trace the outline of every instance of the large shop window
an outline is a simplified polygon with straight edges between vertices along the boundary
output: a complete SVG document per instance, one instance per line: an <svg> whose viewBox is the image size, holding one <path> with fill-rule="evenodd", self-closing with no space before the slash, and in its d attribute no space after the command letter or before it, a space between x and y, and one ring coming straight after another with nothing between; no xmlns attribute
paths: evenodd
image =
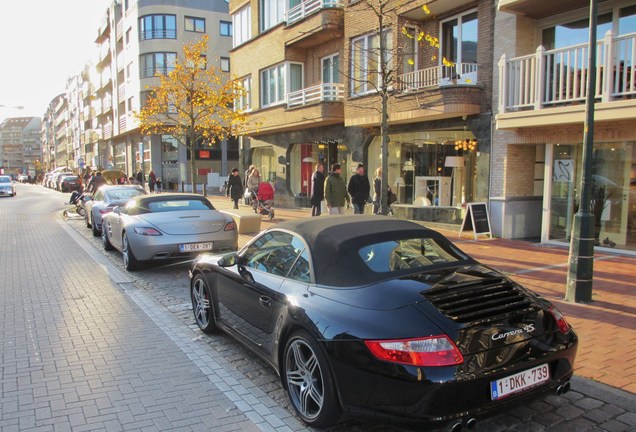
<svg viewBox="0 0 636 432"><path fill-rule="evenodd" d="M251 27L251 7L248 5L232 15L233 37L233 47L237 47L250 39L252 30Z"/></svg>
<svg viewBox="0 0 636 432"><path fill-rule="evenodd" d="M354 165L351 160L351 154L347 145L340 140L335 139L314 143L302 143L296 144L292 147L290 155L290 185L293 195L299 197L307 197L311 196L312 183L311 179L317 163L321 163L325 166L324 175L327 176L333 163L341 163L343 179L347 182L351 174L350 167Z"/></svg>
<svg viewBox="0 0 636 432"><path fill-rule="evenodd" d="M595 241L597 246L632 250L636 250L636 142L624 142L622 143L594 143L594 149L591 192L591 206L595 227ZM580 164L582 148L580 145L554 145L554 157L551 165L552 175L550 210L549 238L558 241L569 241L574 215L579 209L580 197L577 191L581 180L581 169Z"/></svg>
<svg viewBox="0 0 636 432"><path fill-rule="evenodd" d="M139 39L142 41L152 39L176 39L176 15L148 15L140 18L139 21Z"/></svg>
<svg viewBox="0 0 636 432"><path fill-rule="evenodd" d="M303 65L299 63L286 62L265 70L261 71L261 106L263 107L285 103L287 93L303 89Z"/></svg>
<svg viewBox="0 0 636 432"><path fill-rule="evenodd" d="M350 91L352 96L362 95L378 91L381 85L380 38L380 33L375 33L366 35L353 39L351 43L351 65L352 75L350 83ZM391 30L385 30L383 34L385 35L385 46L384 59L387 65L387 71L391 70L393 41Z"/></svg>
<svg viewBox="0 0 636 432"><path fill-rule="evenodd" d="M274 183L276 182L277 175L276 170L278 166L275 152L272 146L268 146L264 147L259 147L254 149L252 155L252 164L256 166L261 176L261 181L266 181Z"/></svg>

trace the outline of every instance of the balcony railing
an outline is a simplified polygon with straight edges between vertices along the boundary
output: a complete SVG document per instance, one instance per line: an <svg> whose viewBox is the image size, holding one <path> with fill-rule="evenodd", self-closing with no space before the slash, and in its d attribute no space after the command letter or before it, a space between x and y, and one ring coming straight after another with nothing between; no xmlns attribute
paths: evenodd
<svg viewBox="0 0 636 432"><path fill-rule="evenodd" d="M289 24L301 20L306 16L318 10L325 8L343 8L344 4L343 0L306 0L290 9L286 14L286 22Z"/></svg>
<svg viewBox="0 0 636 432"><path fill-rule="evenodd" d="M404 74L398 77L398 87L401 92L415 91L433 87L439 87L455 85L476 85L477 81L478 65L471 63L457 63L451 66L447 66L441 65Z"/></svg>
<svg viewBox="0 0 636 432"><path fill-rule="evenodd" d="M549 50L539 47L535 54L508 59L503 55L499 63L499 112L535 109L571 104L584 101L587 96L589 46L586 43L559 49ZM633 65L636 58L636 33L613 38L611 32L607 32L604 38L598 42L597 49L596 80L594 84L596 98L604 102L620 98L631 98L636 96L636 70Z"/></svg>
<svg viewBox="0 0 636 432"><path fill-rule="evenodd" d="M311 103L317 102L338 101L342 101L344 97L344 84L328 83L324 83L287 94L287 106L288 108L305 105Z"/></svg>
<svg viewBox="0 0 636 432"><path fill-rule="evenodd" d="M108 139L112 137L113 127L112 123L108 123L103 126L103 139Z"/></svg>

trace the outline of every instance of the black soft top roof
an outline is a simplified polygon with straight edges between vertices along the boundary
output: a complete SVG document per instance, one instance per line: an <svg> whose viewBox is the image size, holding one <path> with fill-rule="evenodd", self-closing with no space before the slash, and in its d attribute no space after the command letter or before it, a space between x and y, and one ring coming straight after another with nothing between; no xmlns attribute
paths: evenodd
<svg viewBox="0 0 636 432"><path fill-rule="evenodd" d="M292 231L303 237L308 244L313 260L316 284L331 286L356 286L376 282L387 277L388 275L371 271L359 255L359 251L363 246L387 241L414 238L429 238L444 239L442 235L417 223L392 217L356 215L336 216L329 216L305 218L279 223L274 229L284 229Z"/></svg>

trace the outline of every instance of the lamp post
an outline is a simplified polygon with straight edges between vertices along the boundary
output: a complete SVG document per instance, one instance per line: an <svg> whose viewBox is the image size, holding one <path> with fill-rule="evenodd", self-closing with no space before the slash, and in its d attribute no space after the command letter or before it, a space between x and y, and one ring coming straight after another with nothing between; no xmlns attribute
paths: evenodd
<svg viewBox="0 0 636 432"><path fill-rule="evenodd" d="M583 144L581 190L579 210L574 217L571 237L565 300L571 302L592 302L594 245L594 215L590 212L591 200L592 168L594 128L594 110L595 96L597 39L596 35L597 19L597 0L590 0L588 77Z"/></svg>

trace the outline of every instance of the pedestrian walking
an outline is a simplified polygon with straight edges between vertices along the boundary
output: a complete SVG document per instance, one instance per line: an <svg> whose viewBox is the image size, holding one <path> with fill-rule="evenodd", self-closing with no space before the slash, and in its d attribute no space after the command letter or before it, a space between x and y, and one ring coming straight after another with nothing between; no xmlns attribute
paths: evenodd
<svg viewBox="0 0 636 432"><path fill-rule="evenodd" d="M156 180L156 175L154 172L154 170L149 171L148 180L149 189L150 193L153 193L155 188Z"/></svg>
<svg viewBox="0 0 636 432"><path fill-rule="evenodd" d="M373 187L374 191L373 198L373 214L376 215L381 211L381 204L382 182L382 169L380 166L376 171L375 177L373 181ZM392 204L392 190L389 185L387 188L387 196L386 198L388 207Z"/></svg>
<svg viewBox="0 0 636 432"><path fill-rule="evenodd" d="M364 164L358 164L356 172L350 179L347 188L347 190L351 197L351 201L354 209L354 214L363 214L364 210L365 204L370 201L370 186L369 179L365 173Z"/></svg>
<svg viewBox="0 0 636 432"><path fill-rule="evenodd" d="M226 193L226 197L230 197L234 204L233 208L238 210L238 203L239 199L243 196L243 184L241 180L239 175L239 171L237 168L233 168L230 175L228 177Z"/></svg>
<svg viewBox="0 0 636 432"><path fill-rule="evenodd" d="M349 208L350 201L349 196L347 193L347 186L341 175L341 165L335 162L332 166L331 172L325 181L324 188L324 195L330 215L345 214L345 202Z"/></svg>
<svg viewBox="0 0 636 432"><path fill-rule="evenodd" d="M310 200L312 207L312 216L321 216L321 206L324 199L324 193L325 177L323 173L324 171L324 166L322 163L318 163L314 172L312 176L312 188Z"/></svg>

